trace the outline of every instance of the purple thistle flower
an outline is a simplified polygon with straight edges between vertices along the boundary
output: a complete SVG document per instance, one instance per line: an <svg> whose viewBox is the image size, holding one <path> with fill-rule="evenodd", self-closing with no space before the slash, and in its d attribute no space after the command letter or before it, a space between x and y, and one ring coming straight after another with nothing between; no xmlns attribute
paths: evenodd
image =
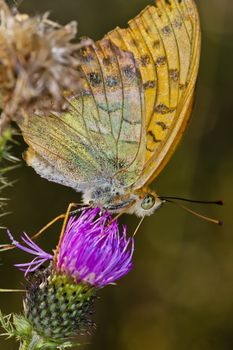
<svg viewBox="0 0 233 350"><path fill-rule="evenodd" d="M132 268L132 257L134 250L134 239L126 237L126 227L122 227L124 233L120 234L117 220L112 221L111 215L105 211L102 215L97 207L96 209L85 209L79 217L71 217L59 242L57 249L53 255L46 253L29 238L25 233L21 238L24 244L16 242L8 230L8 235L13 244L22 250L35 256L31 262L15 265L27 273L35 271L40 265L49 260L54 261L28 278L28 284L24 301L24 312L19 321L21 331L25 327L25 334L34 335L39 345L43 344L45 349L59 347L65 342L70 346L77 335L85 334L95 328L92 320L93 306L98 289L114 282L128 273Z"/></svg>
<svg viewBox="0 0 233 350"><path fill-rule="evenodd" d="M23 245L14 239L9 230L7 230L8 237L9 237L13 245L22 250L33 255L35 255L35 257L30 263L15 264L15 266L20 268L20 270L25 271L25 275L26 275L30 272L32 272L39 268L39 267L48 260L54 259L52 255L47 253L44 251L36 244L30 239L26 233L25 232L23 236L21 236L22 241L27 245L25 246Z"/></svg>
<svg viewBox="0 0 233 350"><path fill-rule="evenodd" d="M123 234L120 235L118 224L116 220L112 221L111 215L106 212L100 216L100 209L96 208L94 209L84 210L82 214L77 218L71 217L67 225L58 250L53 256L45 252L25 234L21 238L26 245L26 247L15 240L8 230L8 235L13 244L22 250L36 256L30 263L15 264L27 274L36 270L37 268L48 260L54 260L53 268L55 272L65 274L73 277L76 283L84 282L97 288L100 288L113 283L128 273L132 268L132 257L134 249L134 242L132 238L126 238L126 226L123 227Z"/></svg>
<svg viewBox="0 0 233 350"><path fill-rule="evenodd" d="M113 283L128 273L132 268L132 257L134 249L134 242L132 238L126 238L126 226L123 227L123 234L120 235L117 221L112 221L111 215L106 212L98 217L100 210L96 207L95 209L85 210L78 219L74 217L70 218L60 245L56 259L56 267L57 271L70 274L78 282L83 281L96 287L100 288Z"/></svg>

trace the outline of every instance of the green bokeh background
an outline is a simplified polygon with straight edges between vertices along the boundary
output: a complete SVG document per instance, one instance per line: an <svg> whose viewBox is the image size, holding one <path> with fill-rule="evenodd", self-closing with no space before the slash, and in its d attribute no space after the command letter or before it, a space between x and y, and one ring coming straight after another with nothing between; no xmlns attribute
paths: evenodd
<svg viewBox="0 0 233 350"><path fill-rule="evenodd" d="M196 102L191 122L180 145L172 159L153 185L159 194L168 195L176 195L200 199L222 199L226 202L224 207L193 206L204 214L223 219L225 224L222 228L206 223L171 205L167 205L150 217L145 220L136 237L136 246L133 271L116 285L108 287L100 292L101 299L97 301L95 320L98 326L92 337L82 348L89 350L182 350L233 350L233 243L232 226L233 188L232 184L233 176L232 148L233 142L233 4L232 0L219 0L203 1L197 1L201 18L203 38L201 64L196 97ZM48 182L36 175L34 171L23 163L19 169L10 174L11 179L18 179L18 183L3 193L11 199L7 207L14 213L1 221L17 236L25 230L30 236L52 218L63 212L69 202L81 199L73 190ZM50 10L52 19L65 23L76 19L79 23L79 34L89 36L95 39L101 38L106 32L118 25L123 26L142 9L154 1L144 0L24 0L20 8L31 14L38 14ZM10 288L21 288L23 284L23 274L11 266L15 263L27 261L30 257L20 252L12 251L1 255L1 287ZM7 313L14 311L20 312L22 295L10 294L1 294L1 309ZM61 226L57 225L39 240L45 251L53 248L56 243ZM135 217L124 216L122 221L128 224L128 232L132 232L138 221ZM0 349L9 350L19 349L13 341L0 342ZM25 146L16 148L15 152L20 156ZM1 230L1 242L6 241L5 233Z"/></svg>

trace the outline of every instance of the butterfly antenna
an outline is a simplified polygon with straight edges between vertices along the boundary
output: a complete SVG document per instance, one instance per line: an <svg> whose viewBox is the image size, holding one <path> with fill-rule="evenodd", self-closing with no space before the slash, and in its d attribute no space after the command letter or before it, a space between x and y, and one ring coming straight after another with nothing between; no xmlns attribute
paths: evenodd
<svg viewBox="0 0 233 350"><path fill-rule="evenodd" d="M166 196L160 196L158 197L162 200L178 200L192 203L209 204L218 205L222 206L224 204L222 200L212 201L198 200L194 200L180 197Z"/></svg>
<svg viewBox="0 0 233 350"><path fill-rule="evenodd" d="M169 199L164 200L169 203L171 203L181 208L195 216L196 216L204 220L215 224L221 226L223 225L223 222L219 220L214 219L203 215L195 211L194 211L187 207L181 204ZM211 204L213 204L212 202Z"/></svg>

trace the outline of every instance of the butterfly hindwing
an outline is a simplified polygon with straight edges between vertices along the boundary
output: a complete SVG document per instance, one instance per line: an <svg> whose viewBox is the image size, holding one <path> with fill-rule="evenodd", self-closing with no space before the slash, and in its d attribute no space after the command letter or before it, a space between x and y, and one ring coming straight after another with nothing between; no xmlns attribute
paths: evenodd
<svg viewBox="0 0 233 350"><path fill-rule="evenodd" d="M106 152L109 153L108 158L115 162L116 166L116 171L128 168L124 173L124 181L126 186L135 181L142 168L144 161L144 146L143 137L145 130L144 119L142 115L144 112L144 104L141 86L141 78L138 72L137 64L132 54L118 49L109 39L103 39L95 44L92 48L87 48L92 52L91 56L94 58L89 64L82 65L82 69L85 75L86 79L94 74L98 76L98 85L102 85L100 89L96 84L90 81L92 97L95 101L96 108L101 119L99 123L100 127L96 137L101 138L101 128L109 127L102 135L112 142L107 145ZM88 112L85 116L87 122L89 119Z"/></svg>
<svg viewBox="0 0 233 350"><path fill-rule="evenodd" d="M140 76L135 59L131 53L119 50L110 40L104 39L80 52L82 80L82 88L79 94L66 96L65 111L61 113L52 112L46 115L38 112L29 118L24 118L20 125L25 139L35 154L42 157L48 165L52 165L57 171L59 176L69 177L72 181L76 181L75 189L82 188L91 181L96 182L105 177L112 177L121 169L119 177L126 187L134 183L142 169L144 162L144 147L145 127L142 115L144 110ZM48 173L48 169L36 166L42 162L30 161L30 153L27 158L29 163L45 178ZM126 167L127 171L121 172ZM40 172L44 171L44 175Z"/></svg>

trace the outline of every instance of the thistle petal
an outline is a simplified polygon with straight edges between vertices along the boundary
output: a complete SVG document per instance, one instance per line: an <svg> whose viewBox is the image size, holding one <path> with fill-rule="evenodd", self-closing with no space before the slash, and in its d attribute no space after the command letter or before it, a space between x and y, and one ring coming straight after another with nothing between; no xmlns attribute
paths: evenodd
<svg viewBox="0 0 233 350"><path fill-rule="evenodd" d="M30 254L35 255L35 257L32 261L27 263L15 264L16 267L20 268L20 270L25 271L25 275L26 275L30 272L32 272L39 268L40 266L48 260L52 260L53 258L52 254L47 253L41 249L38 245L33 242L25 232L23 237L22 235L21 237L22 241L27 245L25 246L21 244L17 241L14 238L11 234L9 230L7 230L8 237L10 238L12 244L16 246L18 248Z"/></svg>

